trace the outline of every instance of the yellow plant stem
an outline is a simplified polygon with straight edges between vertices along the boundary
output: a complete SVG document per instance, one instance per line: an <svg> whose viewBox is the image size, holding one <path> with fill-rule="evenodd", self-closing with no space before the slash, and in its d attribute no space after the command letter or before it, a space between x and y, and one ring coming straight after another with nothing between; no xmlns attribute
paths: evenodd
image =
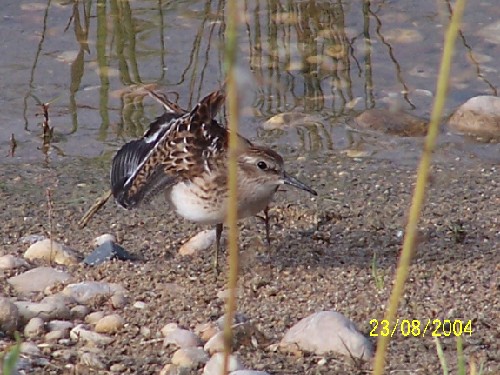
<svg viewBox="0 0 500 375"><path fill-rule="evenodd" d="M465 0L456 0L453 12L445 38L444 47L437 84L435 101L421 159L418 168L416 185L412 200L403 246L396 273L395 283L391 293L389 304L384 318L391 323L395 321L399 301L404 293L404 287L407 277L417 233L417 227L424 200L427 181L429 176L432 154L434 149L448 89L449 76L456 37L458 32L465 6ZM374 365L374 375L383 375L386 352L390 337L379 335Z"/></svg>
<svg viewBox="0 0 500 375"><path fill-rule="evenodd" d="M238 132L238 104L237 85L235 75L237 40L237 22L238 18L237 9L237 0L230 0L227 2L226 27L225 66L227 75L227 98L228 114L229 142L228 177L229 199L229 204L227 216L227 223L229 227L228 237L229 259L229 273L228 282L229 296L227 301L224 328L224 359L223 374L226 375L229 371L229 359L232 347L232 325L236 308L236 293L238 277L238 238L237 215L238 200L237 183L237 162Z"/></svg>

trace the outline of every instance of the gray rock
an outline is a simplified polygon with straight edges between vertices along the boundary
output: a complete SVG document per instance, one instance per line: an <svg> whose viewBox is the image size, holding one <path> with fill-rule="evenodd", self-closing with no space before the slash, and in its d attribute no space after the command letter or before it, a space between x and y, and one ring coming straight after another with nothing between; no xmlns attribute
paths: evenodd
<svg viewBox="0 0 500 375"><path fill-rule="evenodd" d="M35 343L27 341L21 343L20 348L21 353L31 356L31 357L40 356L42 355L41 351Z"/></svg>
<svg viewBox="0 0 500 375"><path fill-rule="evenodd" d="M90 254L82 261L88 265L98 265L115 258L121 260L133 260L137 258L128 252L121 246L115 243L110 241L106 241L100 245Z"/></svg>
<svg viewBox="0 0 500 375"><path fill-rule="evenodd" d="M125 289L121 285L113 283L99 282L84 282L76 284L70 284L65 287L62 293L67 296L72 297L77 303L82 304L86 304L97 298L103 297L108 299L116 293L125 293Z"/></svg>
<svg viewBox="0 0 500 375"><path fill-rule="evenodd" d="M17 301L13 303L17 306L17 307L22 321L26 322L35 317L39 317L46 321L56 319L60 319L65 320L70 319L71 315L69 307L64 304L60 303L53 302L51 303L47 302L47 303L42 302L38 303L26 301Z"/></svg>
<svg viewBox="0 0 500 375"><path fill-rule="evenodd" d="M449 124L450 128L459 132L475 136L500 139L500 98L493 96L478 96L470 99L456 110L449 120Z"/></svg>
<svg viewBox="0 0 500 375"><path fill-rule="evenodd" d="M13 334L16 330L20 319L20 314L16 305L16 304L11 302L8 298L0 297L0 331L4 332L9 335Z"/></svg>
<svg viewBox="0 0 500 375"><path fill-rule="evenodd" d="M1 256L0 259L0 269L6 270L13 269L21 267L27 267L28 263L23 259L14 256L10 254L6 254L8 255Z"/></svg>
<svg viewBox="0 0 500 375"><path fill-rule="evenodd" d="M48 239L45 239L32 244L24 254L24 257L29 260L39 259L40 260L44 260L48 262L55 262L56 264L67 265L77 264L79 262L79 258L76 252L71 249L52 240Z"/></svg>
<svg viewBox="0 0 500 375"><path fill-rule="evenodd" d="M164 341L164 345L175 345L181 348L196 347L201 344L199 337L189 330L181 329L175 324L168 324L162 328L161 332L165 337Z"/></svg>
<svg viewBox="0 0 500 375"><path fill-rule="evenodd" d="M223 372L224 354L222 353L216 353L210 359L205 366L203 371L203 375L219 375ZM244 369L244 367L239 359L236 355L232 354L229 359L229 371L231 372Z"/></svg>
<svg viewBox="0 0 500 375"><path fill-rule="evenodd" d="M25 337L30 338L34 338L41 337L45 332L45 323L42 319L38 317L34 317L29 320L24 329L24 333Z"/></svg>
<svg viewBox="0 0 500 375"><path fill-rule="evenodd" d="M44 291L45 288L50 287L58 283L62 283L70 279L71 275L66 272L57 270L50 267L39 267L7 279L7 282L13 286L18 293L27 293Z"/></svg>
<svg viewBox="0 0 500 375"><path fill-rule="evenodd" d="M373 356L373 347L370 341L356 329L355 325L347 318L338 312L332 311L322 311L311 315L301 320L288 331L280 342L280 348L291 351L302 350L320 355L330 352L334 352L367 360Z"/></svg>
<svg viewBox="0 0 500 375"><path fill-rule="evenodd" d="M246 370L239 370L231 372L230 373L229 375L270 375L270 374L264 371Z"/></svg>

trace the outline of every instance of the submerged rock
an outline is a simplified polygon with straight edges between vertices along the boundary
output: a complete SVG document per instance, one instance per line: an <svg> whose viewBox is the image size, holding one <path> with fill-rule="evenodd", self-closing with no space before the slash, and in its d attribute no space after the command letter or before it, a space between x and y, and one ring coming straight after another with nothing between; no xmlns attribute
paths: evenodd
<svg viewBox="0 0 500 375"><path fill-rule="evenodd" d="M500 140L500 98L493 96L478 96L470 99L456 110L449 120L449 124L450 128L456 131L470 135L482 137L494 138Z"/></svg>
<svg viewBox="0 0 500 375"><path fill-rule="evenodd" d="M405 112L401 110L375 109L369 109L357 116L354 120L355 127L362 129L382 132L387 134L405 137L416 137L425 136L427 132L428 121Z"/></svg>

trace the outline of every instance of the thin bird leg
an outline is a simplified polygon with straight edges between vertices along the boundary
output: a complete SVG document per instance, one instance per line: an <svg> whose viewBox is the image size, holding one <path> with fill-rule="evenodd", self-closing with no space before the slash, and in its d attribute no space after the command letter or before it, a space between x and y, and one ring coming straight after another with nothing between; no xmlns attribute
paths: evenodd
<svg viewBox="0 0 500 375"><path fill-rule="evenodd" d="M219 253L221 236L223 229L223 225L221 222L220 224L216 224L216 245L214 258L213 263L214 271L217 276L218 273L218 257Z"/></svg>
<svg viewBox="0 0 500 375"><path fill-rule="evenodd" d="M265 210L264 208L264 217L266 234L266 238L268 247L270 247L271 243L270 232L270 223L269 210L269 206L266 206Z"/></svg>

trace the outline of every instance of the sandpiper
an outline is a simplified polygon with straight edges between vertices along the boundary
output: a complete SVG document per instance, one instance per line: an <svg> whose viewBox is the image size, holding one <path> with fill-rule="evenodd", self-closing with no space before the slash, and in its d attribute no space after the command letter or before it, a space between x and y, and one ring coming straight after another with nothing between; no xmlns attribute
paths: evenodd
<svg viewBox="0 0 500 375"><path fill-rule="evenodd" d="M130 209L160 192L165 192L168 201L177 214L191 221L202 224L216 225L216 250L214 264L216 268L222 230L226 216L228 201L227 174L228 142L228 130L215 120L216 114L224 103L225 97L222 91L215 91L204 98L189 112L184 110L161 94L151 91L151 95L161 102L165 108L165 113L150 125L149 129L142 138L127 143L119 150L112 161L111 176L111 188L115 199L122 207ZM280 185L287 184L316 195L316 191L285 172L283 159L279 154L268 148L256 145L240 135L237 153L238 167L238 217L243 218L255 215L263 210L266 216L266 234L269 242L269 227L267 208Z"/></svg>

